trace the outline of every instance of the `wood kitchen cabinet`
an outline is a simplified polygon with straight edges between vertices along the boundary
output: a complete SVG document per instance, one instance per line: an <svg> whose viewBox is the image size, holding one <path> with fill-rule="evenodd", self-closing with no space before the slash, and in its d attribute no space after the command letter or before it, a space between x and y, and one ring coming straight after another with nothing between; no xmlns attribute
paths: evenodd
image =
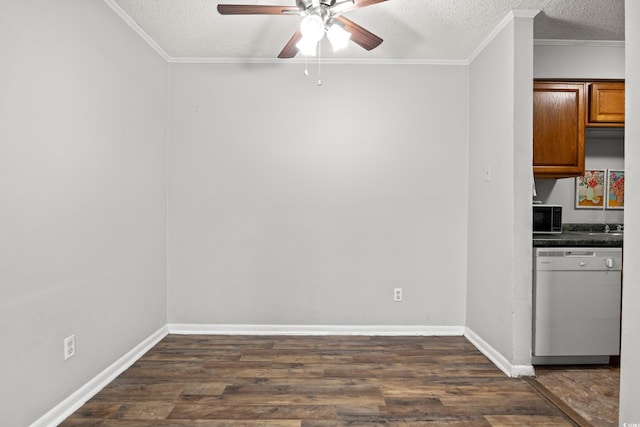
<svg viewBox="0 0 640 427"><path fill-rule="evenodd" d="M587 122L587 126L600 127L623 127L625 119L625 82L594 82L588 84L588 92L589 102Z"/></svg>
<svg viewBox="0 0 640 427"><path fill-rule="evenodd" d="M558 178L584 175L584 160L586 108L586 93L587 83L581 82L557 82L535 81L534 85L533 108L533 166L534 176L538 178Z"/></svg>
<svg viewBox="0 0 640 427"><path fill-rule="evenodd" d="M580 176L584 174L585 136L587 127L623 127L625 119L624 109L625 103L625 81L534 81L533 120L533 169L535 178L559 178Z"/></svg>

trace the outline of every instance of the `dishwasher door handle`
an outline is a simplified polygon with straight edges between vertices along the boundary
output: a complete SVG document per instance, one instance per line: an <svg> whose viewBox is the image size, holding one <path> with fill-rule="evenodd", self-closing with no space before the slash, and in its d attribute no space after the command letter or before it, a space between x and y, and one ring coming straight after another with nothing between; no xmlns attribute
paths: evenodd
<svg viewBox="0 0 640 427"><path fill-rule="evenodd" d="M567 257L594 257L596 256L596 252L592 251L565 251L564 256Z"/></svg>

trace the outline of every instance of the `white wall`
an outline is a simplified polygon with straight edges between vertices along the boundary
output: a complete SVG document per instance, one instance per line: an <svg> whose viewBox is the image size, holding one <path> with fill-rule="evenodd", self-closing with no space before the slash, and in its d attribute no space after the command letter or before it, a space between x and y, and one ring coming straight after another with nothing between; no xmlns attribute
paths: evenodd
<svg viewBox="0 0 640 427"><path fill-rule="evenodd" d="M507 21L500 31L473 61L470 68L469 181L469 235L467 309L467 326L513 366L530 364L531 314L531 211L530 207L532 135L532 122L533 18L516 17ZM485 179L486 170L490 170L490 181Z"/></svg>
<svg viewBox="0 0 640 427"><path fill-rule="evenodd" d="M101 1L69 0L25 0L0 2L0 300L0 403L0 425L23 426L30 424L166 323L165 236L165 130L167 65ZM63 362L63 339L75 333L77 356Z"/></svg>
<svg viewBox="0 0 640 427"><path fill-rule="evenodd" d="M576 178L564 178L562 179L536 179L537 196L533 199L548 204L558 204L563 205L563 223L608 223L624 223L624 210L586 209L575 209L575 190ZM625 165L624 150L624 139L599 139L587 138L585 145L585 167L597 169L624 169Z"/></svg>
<svg viewBox="0 0 640 427"><path fill-rule="evenodd" d="M625 79L625 46L620 43L598 43L575 45L546 45L537 43L534 48L534 77L541 79ZM624 223L624 210L599 210L575 209L575 178L563 179L536 179L537 200L552 204L560 204L564 205L563 223ZM619 138L611 138L607 139L593 138L588 135L585 146L585 167L590 168L624 169L624 141Z"/></svg>
<svg viewBox="0 0 640 427"><path fill-rule="evenodd" d="M544 41L537 41L534 50L534 78L539 79L625 79L625 48L624 43L616 42L585 42L581 44L550 44Z"/></svg>
<svg viewBox="0 0 640 427"><path fill-rule="evenodd" d="M172 64L170 72L171 91L169 177L169 321L173 323L315 325L464 325L465 321L467 182L467 68L459 66L322 65L323 87L315 86L316 66L310 66L311 78L304 78L302 64L232 65ZM392 297L395 286L404 288L404 303L394 303Z"/></svg>
<svg viewBox="0 0 640 427"><path fill-rule="evenodd" d="M640 29L637 25L640 20L640 3L628 0L625 4L626 26L626 119L625 123L626 141L625 161L627 188L633 190L625 196L626 221L625 226L625 258L623 288L622 336L621 365L620 413L619 420L620 426L629 426L633 423L640 424L640 363L640 337L638 331L640 323L640 265L637 261L640 257L640 175Z"/></svg>

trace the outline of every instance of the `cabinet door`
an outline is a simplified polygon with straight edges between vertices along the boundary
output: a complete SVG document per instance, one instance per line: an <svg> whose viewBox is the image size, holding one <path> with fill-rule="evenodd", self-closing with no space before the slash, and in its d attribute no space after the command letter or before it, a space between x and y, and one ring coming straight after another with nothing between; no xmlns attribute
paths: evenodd
<svg viewBox="0 0 640 427"><path fill-rule="evenodd" d="M624 82L595 82L589 84L589 113L587 126L596 126L619 127L624 126L625 116L624 112L625 102L625 91Z"/></svg>
<svg viewBox="0 0 640 427"><path fill-rule="evenodd" d="M533 162L534 176L542 178L555 178L577 176L584 175L585 111L585 83L547 82L534 82L533 111Z"/></svg>

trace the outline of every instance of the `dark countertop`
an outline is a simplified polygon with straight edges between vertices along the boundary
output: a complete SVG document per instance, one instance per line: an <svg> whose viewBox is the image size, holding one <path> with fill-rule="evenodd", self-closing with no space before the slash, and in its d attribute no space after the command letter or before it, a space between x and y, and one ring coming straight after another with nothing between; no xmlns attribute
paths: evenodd
<svg viewBox="0 0 640 427"><path fill-rule="evenodd" d="M557 234L533 234L533 247L622 247L623 243L624 233L616 232L617 224L609 224L611 232L607 233L604 232L604 224L563 224L563 233Z"/></svg>

